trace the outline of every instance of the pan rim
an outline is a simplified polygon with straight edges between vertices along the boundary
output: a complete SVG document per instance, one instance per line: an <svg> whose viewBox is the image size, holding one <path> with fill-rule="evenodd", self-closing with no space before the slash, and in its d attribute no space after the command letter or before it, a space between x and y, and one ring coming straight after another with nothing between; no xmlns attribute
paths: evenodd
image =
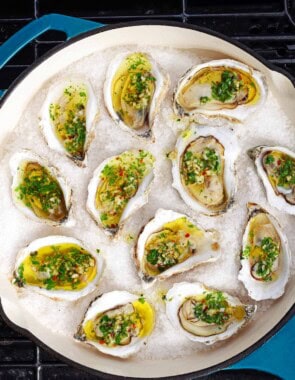
<svg viewBox="0 0 295 380"><path fill-rule="evenodd" d="M159 19L155 20L142 20L118 23L96 28L86 32L82 33L75 37L56 46L39 58L19 75L12 83L0 101L0 111L7 99L12 95L14 90L22 80L32 72L36 68L56 53L76 42L93 35L115 29L148 25L163 26L168 26L193 30L213 36L225 41L244 51L256 59L268 69L279 73L285 76L292 84L295 89L295 77L284 69L276 66L242 43L220 33L207 28L177 21L169 21ZM261 338L250 346L236 355L228 359L213 366L200 370L180 375L165 377L161 377L161 379L187 379L187 378L203 376L222 369L235 363L249 355L266 342L280 330L295 314L295 303L284 315L279 322ZM64 362L79 369L87 372L93 375L97 375L104 379L134 379L134 377L125 377L106 373L83 365L64 356L48 346L31 332L13 323L6 314L0 299L0 314L7 325L28 338L40 347Z"/></svg>

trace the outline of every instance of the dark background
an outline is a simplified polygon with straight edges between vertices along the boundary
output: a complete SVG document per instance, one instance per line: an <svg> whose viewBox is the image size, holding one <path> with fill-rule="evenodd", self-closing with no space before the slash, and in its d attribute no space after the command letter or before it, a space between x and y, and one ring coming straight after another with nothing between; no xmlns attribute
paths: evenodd
<svg viewBox="0 0 295 380"><path fill-rule="evenodd" d="M245 44L279 67L284 68L295 76L295 0L188 0L171 0L167 1L155 0L126 0L118 2L113 0L84 0L80 1L68 0L2 0L0 6L0 44L29 22L48 13L60 13L84 18L108 24L125 21L147 19L160 19L180 21L206 27L225 34ZM0 380L20 379L29 380L37 380L98 379L92 376L64 364L9 327L0 317ZM0 89L6 89L22 71L51 48L61 43L66 38L63 33L50 31L31 43L15 56L0 72ZM225 371L201 378L205 380L236 379L258 380L278 379L270 374L264 374L250 371Z"/></svg>

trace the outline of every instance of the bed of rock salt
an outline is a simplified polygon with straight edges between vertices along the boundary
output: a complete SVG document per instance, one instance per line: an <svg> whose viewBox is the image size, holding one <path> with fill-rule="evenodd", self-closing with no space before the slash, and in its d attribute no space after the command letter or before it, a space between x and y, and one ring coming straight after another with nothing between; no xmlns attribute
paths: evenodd
<svg viewBox="0 0 295 380"><path fill-rule="evenodd" d="M50 80L44 88L32 98L29 106L5 146L1 148L0 181L1 216L0 221L0 275L11 277L17 252L34 239L54 234L72 236L80 239L91 249L99 248L106 259L107 265L102 281L97 291L79 301L72 303L54 301L32 292L24 291L20 293L20 302L23 308L34 314L45 326L60 334L73 335L85 312L89 303L101 293L113 290L127 290L141 294L143 290L132 257L132 249L138 233L141 228L155 213L158 208L170 209L190 215L205 229L214 228L221 232L221 258L216 262L202 265L188 272L175 276L144 291L145 295L154 305L157 313L155 330L149 339L147 346L137 355L141 358L171 358L206 349L203 345L190 342L173 329L166 317L164 303L161 299L161 294L169 289L174 283L182 281L200 281L208 285L231 293L246 302L251 302L244 287L237 279L242 234L246 221L246 202L256 202L269 211L279 220L288 238L292 250L295 245L295 236L292 230L295 218L273 209L268 205L262 185L246 152L250 148L261 144L286 146L294 150L295 140L294 127L280 108L276 100L270 92L263 109L251 116L244 124L234 125L233 130L237 137L242 152L237 160L237 191L233 207L224 214L216 217L209 217L198 214L189 209L172 187L171 162L166 158L166 154L173 149L179 132L186 126L172 115L172 92L179 78L189 67L207 59L194 52L165 48L128 46L123 48L114 48L96 53L77 62ZM170 75L171 87L163 103L154 128L155 142L146 141L121 130L110 118L104 105L102 89L106 71L110 61L115 55L124 51L138 51L139 49L150 53ZM94 170L105 158L134 147L150 150L156 157L155 179L152 186L148 203L127 221L118 239L111 241L97 226L86 211L87 186ZM67 158L49 149L44 140L38 127L40 110L49 86L60 78L69 78L76 74L84 76L92 83L100 109L100 117L96 127L96 136L89 149L87 167L79 168ZM71 227L51 227L26 219L13 205L10 192L11 180L8 163L10 157L14 152L26 148L48 159L51 163L58 167L73 189L73 216L76 224ZM258 311L255 318L261 318L273 301L258 302Z"/></svg>

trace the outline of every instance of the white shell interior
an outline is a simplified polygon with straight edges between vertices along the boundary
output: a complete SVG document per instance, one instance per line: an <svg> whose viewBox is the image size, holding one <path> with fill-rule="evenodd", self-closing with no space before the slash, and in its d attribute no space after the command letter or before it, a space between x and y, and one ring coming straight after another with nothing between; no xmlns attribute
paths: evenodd
<svg viewBox="0 0 295 380"><path fill-rule="evenodd" d="M158 25L139 25L137 26L127 26L106 31L102 33L95 33L71 44L44 60L9 92L1 106L0 117L0 144L3 145L10 132L14 129L32 97L36 93L43 87L48 79L75 62L80 58L107 48L129 44L144 44L169 48L190 49L201 54L209 52L211 57L217 59L229 56L234 59L242 61L259 70L265 75L271 91L290 120L295 121L294 87L289 79L278 72L269 69L262 63L248 53L224 40L191 29L174 26ZM228 344L217 347L209 351L200 351L197 356L193 354L185 357L162 360L148 360L143 361L135 356L127 361L118 360L107 356L100 356L95 352L75 342L68 336L57 334L46 328L33 314L29 313L21 307L14 290L2 275L0 281L0 292L3 309L9 319L15 324L29 331L48 346L57 352L73 361L94 369L108 373L139 378L147 376L143 368L149 368L149 377L156 377L178 375L205 369L224 362L245 350L263 337L280 322L285 314L292 306L294 302L294 288L295 278L290 279L283 297L279 298L269 309L267 318L259 318L248 325L246 329L242 329L236 337ZM31 96L27 96L29 89Z"/></svg>

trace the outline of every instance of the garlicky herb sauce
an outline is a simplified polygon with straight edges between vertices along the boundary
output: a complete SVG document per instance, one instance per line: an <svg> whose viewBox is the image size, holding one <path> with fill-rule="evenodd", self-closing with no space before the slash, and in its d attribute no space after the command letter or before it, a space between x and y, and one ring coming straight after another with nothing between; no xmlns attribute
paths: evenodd
<svg viewBox="0 0 295 380"><path fill-rule="evenodd" d="M64 93L56 103L51 103L49 109L50 119L55 128L55 132L65 149L74 159L83 160L85 155L86 127L86 109L88 98L86 86L82 84L77 84L75 85L71 85L64 89Z"/></svg>
<svg viewBox="0 0 295 380"><path fill-rule="evenodd" d="M95 205L100 212L100 220L105 228L117 228L122 214L128 202L136 193L143 179L152 170L155 158L149 152L142 150L137 151L129 151L125 152L111 160L103 169L100 176L100 181L96 192Z"/></svg>
<svg viewBox="0 0 295 380"><path fill-rule="evenodd" d="M17 196L22 203L33 211L35 215L40 218L47 219L54 221L61 221L67 217L67 209L65 203L64 195L59 183L58 182L45 167L36 162L27 162L20 167L21 175L21 180L19 184L15 189Z"/></svg>
<svg viewBox="0 0 295 380"><path fill-rule="evenodd" d="M40 248L36 251L30 253L20 265L17 270L16 277L16 282L21 286L27 284L35 286L39 286L48 290L78 290L82 289L95 277L96 271L96 262L92 255L81 247L75 244L65 243L64 244L54 245Z"/></svg>

